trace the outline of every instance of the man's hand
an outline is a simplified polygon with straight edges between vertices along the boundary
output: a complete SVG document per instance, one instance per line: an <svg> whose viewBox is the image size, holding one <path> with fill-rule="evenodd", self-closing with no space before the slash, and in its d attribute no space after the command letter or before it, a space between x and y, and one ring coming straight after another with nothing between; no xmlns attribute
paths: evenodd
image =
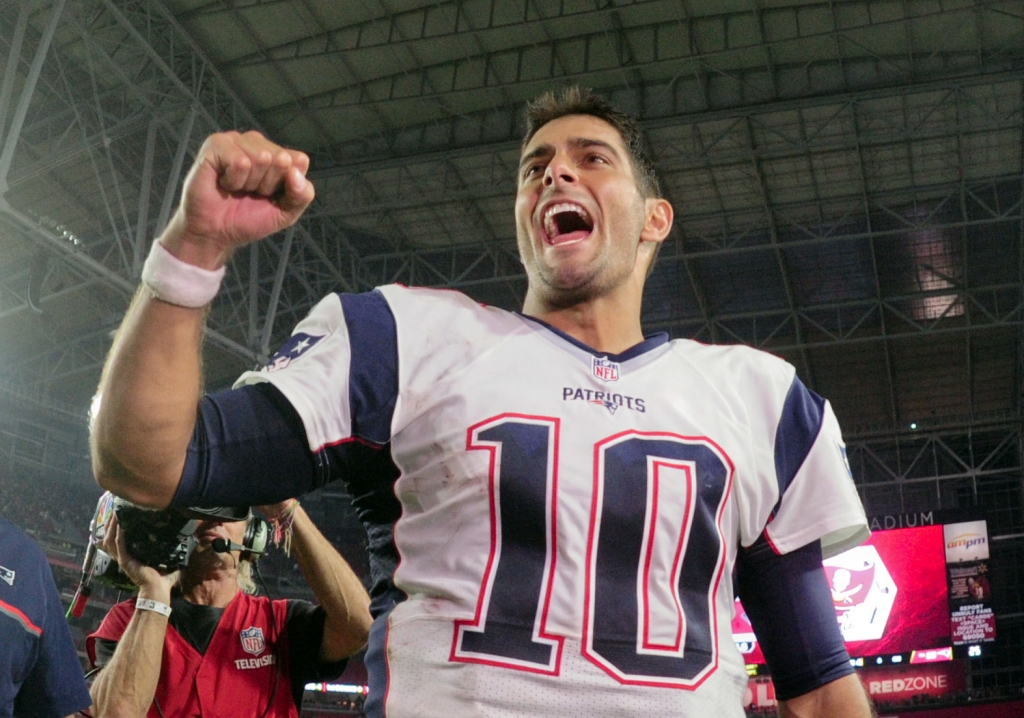
<svg viewBox="0 0 1024 718"><path fill-rule="evenodd" d="M155 569L144 564L129 553L123 532L121 532L116 516L112 516L103 539L99 547L117 561L121 569L135 585L139 587L139 596L169 604L171 591L177 580L177 572L164 576Z"/></svg>
<svg viewBox="0 0 1024 718"><path fill-rule="evenodd" d="M153 611L136 610L117 643L113 656L98 674L90 686L94 716L145 716L154 700L162 666L163 649L168 623L168 618ZM165 576L134 558L126 548L125 538L118 525L116 517L112 517L100 547L117 561L122 570L139 588L139 596L170 605L170 594L178 573Z"/></svg>
<svg viewBox="0 0 1024 718"><path fill-rule="evenodd" d="M265 516L269 521L273 521L279 518L283 515L296 503L296 499L292 498L278 503L266 505L256 506L255 509Z"/></svg>
<svg viewBox="0 0 1024 718"><path fill-rule="evenodd" d="M306 153L281 147L254 131L242 134L233 131L212 135L205 141L185 181L181 203L160 240L166 248L183 261L209 269L221 267L236 247L261 239L294 224L315 197L314 186L304 177L310 165Z"/></svg>
<svg viewBox="0 0 1024 718"><path fill-rule="evenodd" d="M355 653L366 644L372 620L369 610L370 599L364 587L347 562L320 532L300 504L292 498L281 503L256 507L271 520L290 514L292 518L294 555L317 600L326 613L323 636L320 647L319 660L325 663L336 662Z"/></svg>

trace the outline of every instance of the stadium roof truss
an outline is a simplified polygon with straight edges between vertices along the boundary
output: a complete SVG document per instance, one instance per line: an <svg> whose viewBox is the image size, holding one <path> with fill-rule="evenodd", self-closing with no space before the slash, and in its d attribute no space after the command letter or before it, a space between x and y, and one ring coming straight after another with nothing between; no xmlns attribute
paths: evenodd
<svg viewBox="0 0 1024 718"><path fill-rule="evenodd" d="M1020 427L1024 310L1024 6L1008 0L842 0L802 2L662 0L370 0L360 4L310 0L90 0L17 0L0 8L0 394L61 418L84 415L110 339L134 291L149 242L167 222L186 171L205 136L216 129L256 129L311 153L318 200L298 227L236 253L210 318L206 360L210 387L225 386L240 370L264 362L316 299L332 291L362 291L389 281L462 289L480 301L514 309L522 302L526 280L515 249L513 206L522 103L540 91L571 82L592 86L643 119L665 193L676 208L676 223L649 284L644 314L646 328L712 343L747 343L790 359L806 383L831 400L851 441L884 441L959 428Z"/></svg>

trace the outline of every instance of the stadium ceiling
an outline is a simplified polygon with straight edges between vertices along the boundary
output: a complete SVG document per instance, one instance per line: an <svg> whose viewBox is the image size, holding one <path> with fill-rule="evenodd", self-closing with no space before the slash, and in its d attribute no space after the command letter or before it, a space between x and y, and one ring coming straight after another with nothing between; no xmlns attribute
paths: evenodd
<svg viewBox="0 0 1024 718"><path fill-rule="evenodd" d="M677 222L648 286L645 326L706 342L751 344L788 358L809 386L831 399L849 438L1021 420L1024 307L1024 4L1018 0L306 0L9 0L0 9L0 393L59 416L84 416L114 330L133 292L148 244L166 222L184 174L204 136L217 129L254 128L311 154L319 199L298 228L237 253L210 316L206 364L214 388L267 357L318 297L332 291L359 291L390 282L460 288L483 302L516 309L526 284L516 253L512 212L522 104L543 90L571 83L593 87L643 119Z"/></svg>

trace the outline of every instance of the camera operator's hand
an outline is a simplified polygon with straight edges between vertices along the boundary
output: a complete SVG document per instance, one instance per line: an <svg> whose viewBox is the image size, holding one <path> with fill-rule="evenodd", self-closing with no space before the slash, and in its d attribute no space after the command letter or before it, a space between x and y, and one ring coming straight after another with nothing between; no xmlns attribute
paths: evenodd
<svg viewBox="0 0 1024 718"><path fill-rule="evenodd" d="M256 506L255 509L265 516L267 520L272 521L277 520L288 514L292 507L298 503L296 499L292 498L275 504Z"/></svg>
<svg viewBox="0 0 1024 718"><path fill-rule="evenodd" d="M171 590L177 579L177 571L165 576L154 568L144 564L128 552L124 536L119 527L116 516L112 516L100 548L116 560L121 569L135 585L139 587L139 597L151 599L166 604L170 603Z"/></svg>

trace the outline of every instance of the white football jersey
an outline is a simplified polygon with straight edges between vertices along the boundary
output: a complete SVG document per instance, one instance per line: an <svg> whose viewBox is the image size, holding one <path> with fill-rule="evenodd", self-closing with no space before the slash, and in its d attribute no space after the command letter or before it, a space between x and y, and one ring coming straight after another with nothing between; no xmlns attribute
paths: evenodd
<svg viewBox="0 0 1024 718"><path fill-rule="evenodd" d="M658 336L616 357L597 353L535 319L478 304L458 292L388 286L367 295L332 296L321 301L266 370L243 375L240 384L269 380L285 394L304 422L310 449L327 455L353 441L389 452L394 469L387 494L401 507L388 537L399 557L392 578L400 601L377 619L367 662L372 679L368 713L402 716L691 716L740 717L748 678L730 632L734 598L731 578L739 545L749 546L763 534L781 554L821 538L826 557L858 544L869 531L850 473L838 425L829 404L804 388L787 362L744 346L710 346Z"/></svg>

